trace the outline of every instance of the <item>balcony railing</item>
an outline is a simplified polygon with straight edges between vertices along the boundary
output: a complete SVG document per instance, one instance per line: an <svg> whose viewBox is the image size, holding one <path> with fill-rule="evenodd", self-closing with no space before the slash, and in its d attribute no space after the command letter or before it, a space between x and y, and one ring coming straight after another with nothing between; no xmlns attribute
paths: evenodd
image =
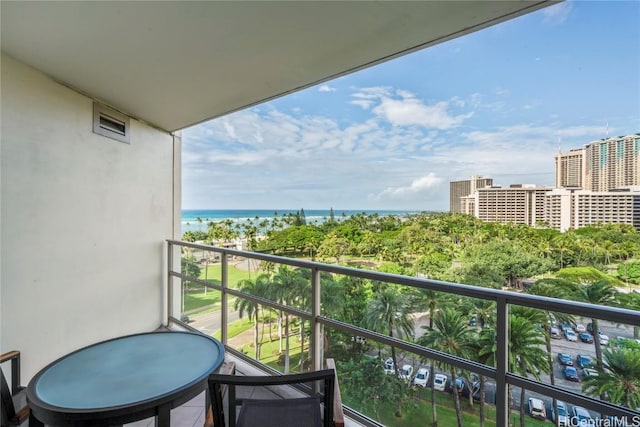
<svg viewBox="0 0 640 427"><path fill-rule="evenodd" d="M597 413L630 419L639 419L640 414L633 409L619 406L564 388L521 376L509 371L509 311L511 306L522 306L540 310L608 321L613 323L640 327L640 314L636 311L532 295L521 293L398 275L252 252L229 249L179 241L169 240L167 244L167 282L168 292L167 317L180 318L182 295L181 283L187 281L220 292L220 309L215 311L221 324L220 337L225 346L229 343L228 318L230 298L242 298L301 319L311 325L311 334L309 344L312 369L321 369L324 362L323 347L323 330L330 328L388 346L413 355L415 360L425 360L453 366L460 370L474 373L495 380L496 426L503 427L510 426L511 407L509 392L510 387L523 388L528 391L584 407ZM496 303L495 319L496 343L495 367L458 357L404 340L337 320L322 312L321 287L321 272L335 275L346 276L476 299L492 301ZM305 269L310 272L310 310L290 306L242 292L229 286L229 260L235 257ZM190 276L181 270L180 260L184 251L215 254L221 267L220 278L213 281ZM231 352L241 357L249 358L231 348Z"/></svg>

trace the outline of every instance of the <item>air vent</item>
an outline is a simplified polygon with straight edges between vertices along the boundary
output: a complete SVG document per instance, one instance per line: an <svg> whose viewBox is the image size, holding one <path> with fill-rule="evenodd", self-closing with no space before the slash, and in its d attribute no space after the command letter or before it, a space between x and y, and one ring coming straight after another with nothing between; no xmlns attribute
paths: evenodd
<svg viewBox="0 0 640 427"><path fill-rule="evenodd" d="M129 117L98 103L94 103L93 120L93 132L100 135L122 142L130 143L130 124Z"/></svg>

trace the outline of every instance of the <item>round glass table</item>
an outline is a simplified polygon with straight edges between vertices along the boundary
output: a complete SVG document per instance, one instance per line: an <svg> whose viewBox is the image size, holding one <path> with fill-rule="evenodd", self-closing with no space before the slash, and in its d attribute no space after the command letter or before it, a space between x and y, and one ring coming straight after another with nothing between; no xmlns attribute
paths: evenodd
<svg viewBox="0 0 640 427"><path fill-rule="evenodd" d="M118 425L155 416L157 426L169 426L171 409L188 401L206 389L208 375L219 368L224 358L224 348L219 341L199 333L166 331L132 335L101 342L73 352L51 363L34 376L27 386L27 400L31 409L30 426L51 425L99 426Z"/></svg>

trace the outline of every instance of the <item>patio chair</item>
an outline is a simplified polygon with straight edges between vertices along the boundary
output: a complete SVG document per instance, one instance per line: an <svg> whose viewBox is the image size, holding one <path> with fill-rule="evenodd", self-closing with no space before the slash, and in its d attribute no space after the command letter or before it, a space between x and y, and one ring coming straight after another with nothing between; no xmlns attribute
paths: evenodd
<svg viewBox="0 0 640 427"><path fill-rule="evenodd" d="M20 385L20 351L11 351L0 355L0 364L11 360L11 389L9 386L3 372L0 368L0 386L2 408L0 412L0 427L18 426L28 419L29 415L29 409L26 403L25 388Z"/></svg>
<svg viewBox="0 0 640 427"><path fill-rule="evenodd" d="M334 423L334 404L336 379L335 370L331 368L307 373L276 376L242 376L215 374L209 375L209 396L211 400L215 427L225 427L225 409L223 403L223 388L227 387L226 394L228 411L227 415L229 427L331 427L343 425L344 420ZM237 388L249 387L253 390L259 387L282 386L292 386L299 385L305 391L303 397L273 399L239 398L237 394ZM239 406L237 418L235 409Z"/></svg>

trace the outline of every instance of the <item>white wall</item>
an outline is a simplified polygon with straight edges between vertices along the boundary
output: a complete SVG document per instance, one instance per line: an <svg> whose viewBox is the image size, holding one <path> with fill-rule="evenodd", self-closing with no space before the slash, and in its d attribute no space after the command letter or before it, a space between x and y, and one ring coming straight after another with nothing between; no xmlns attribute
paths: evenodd
<svg viewBox="0 0 640 427"><path fill-rule="evenodd" d="M162 324L162 240L172 237L174 225L179 223L179 201L174 190L174 139L171 135L131 119L131 144L125 144L92 133L92 100L56 82L39 72L3 54L1 89L1 234L0 351L22 350L22 382L26 383L40 368L69 351L111 337L155 329ZM179 166L175 183L179 188Z"/></svg>

